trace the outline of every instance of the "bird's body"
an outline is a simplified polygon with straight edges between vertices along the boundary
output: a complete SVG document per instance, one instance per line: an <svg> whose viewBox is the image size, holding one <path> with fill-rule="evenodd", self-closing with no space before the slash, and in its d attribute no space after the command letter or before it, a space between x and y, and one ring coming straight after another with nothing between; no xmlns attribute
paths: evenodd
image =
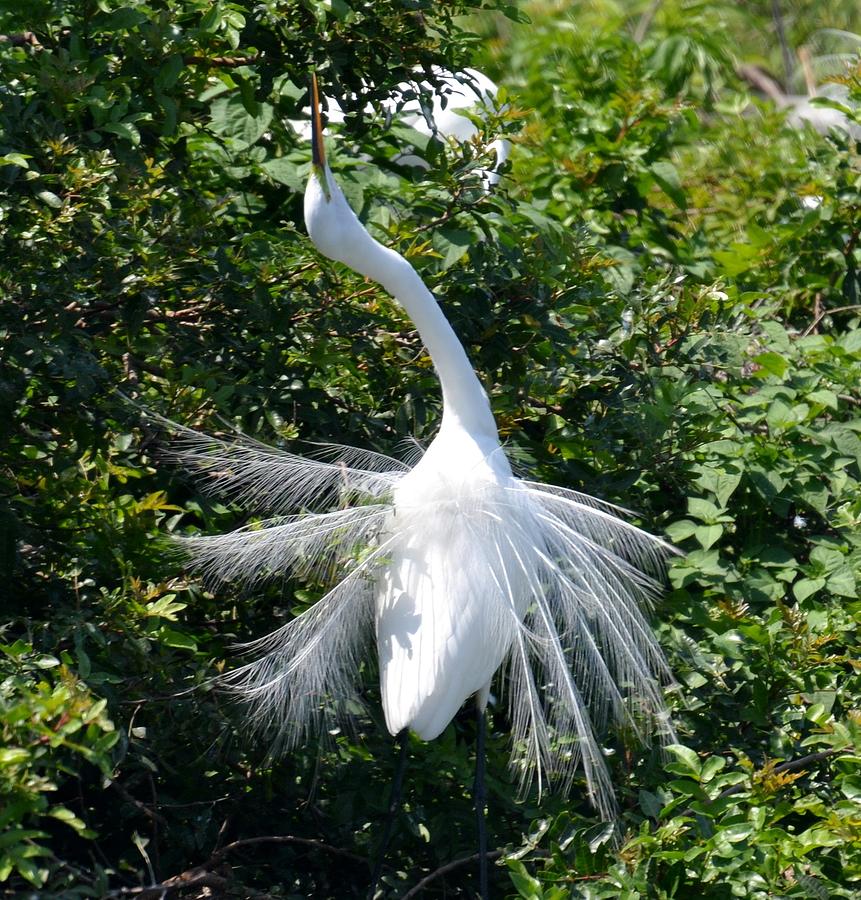
<svg viewBox="0 0 861 900"><path fill-rule="evenodd" d="M668 546L620 518L616 509L583 494L515 477L503 451L486 393L436 300L407 260L371 237L350 208L325 161L317 100L314 96L313 167L305 196L304 214L309 235L320 253L383 285L412 318L434 364L442 389L443 413L439 433L413 468L371 453L346 449L338 461L310 459L243 441L228 445L187 431L184 459L226 483L238 498L263 501L281 516L224 536L193 538L187 543L199 566L220 578L253 581L288 571L330 576L334 587L311 609L253 645L259 657L230 675L238 692L252 704L255 720L274 730L281 745L295 745L319 718L353 695L356 673L376 635L383 709L392 735L409 728L427 741L439 735L466 700L474 695L483 710L493 679L502 667L506 671L515 763L522 780L549 774L565 787L581 763L592 800L605 816L612 809L612 788L592 724L620 718L636 729L663 714L659 681L668 676L662 654L638 607L659 590L652 574L662 570Z"/></svg>
<svg viewBox="0 0 861 900"><path fill-rule="evenodd" d="M468 697L477 693L483 709L491 681L511 645L511 631L524 614L527 593L520 584L513 592L517 607L510 608L511 598L487 579L492 571L500 583L518 579L495 554L499 542L488 538L499 525L488 517L488 511L506 509L514 481L497 439L475 440L456 424L442 430L414 469L404 477L394 492L390 530L396 536L391 555L392 563L381 575L376 608L376 626L383 705L389 730L394 734L408 727L427 741L439 735Z"/></svg>

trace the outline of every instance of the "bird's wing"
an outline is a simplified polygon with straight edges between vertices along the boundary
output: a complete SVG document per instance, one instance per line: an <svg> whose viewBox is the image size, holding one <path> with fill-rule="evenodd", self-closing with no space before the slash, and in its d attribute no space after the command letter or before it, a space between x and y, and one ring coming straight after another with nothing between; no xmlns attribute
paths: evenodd
<svg viewBox="0 0 861 900"><path fill-rule="evenodd" d="M575 532L589 538L642 573L660 576L665 570L667 558L679 552L676 548L659 538L631 524L626 518L633 515L631 511L579 492L557 486L522 480L520 485L547 516L554 520L564 523Z"/></svg>

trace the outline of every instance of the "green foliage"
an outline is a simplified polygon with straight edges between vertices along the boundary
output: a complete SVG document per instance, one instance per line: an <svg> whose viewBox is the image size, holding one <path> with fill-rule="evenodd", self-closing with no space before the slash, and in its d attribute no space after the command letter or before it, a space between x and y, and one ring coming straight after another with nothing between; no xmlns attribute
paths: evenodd
<svg viewBox="0 0 861 900"><path fill-rule="evenodd" d="M348 113L330 154L349 198L377 236L411 258L442 304L485 382L504 438L535 476L622 503L682 549L653 619L680 685L671 696L678 742L663 755L616 733L606 737L622 810L616 831L597 820L581 792L516 801L508 773L504 703L494 710L489 749L491 835L503 853L494 892L526 897L851 897L861 876L861 638L861 318L859 312L861 157L848 137L793 130L737 82L728 46L776 66L771 3L651 3L536 4L478 12L479 3L129 2L29 4L0 14L0 33L33 32L38 42L0 42L0 574L5 624L0 649L0 877L11 890L94 897L203 867L238 896L362 896L386 813L394 757L379 714L371 663L354 727L274 762L248 738L242 715L209 682L237 657L230 644L270 631L318 598L322 585L287 582L261 594L211 594L183 575L164 538L182 530L224 531L240 522L240 511L202 495L158 455L165 439L115 389L180 422L212 431L234 428L271 443L326 439L395 453L403 437L432 438L440 410L436 379L409 322L378 287L315 255L300 220L309 151L296 131L311 65ZM383 882L395 896L452 860L473 853L472 718L466 710L437 742L411 744L407 796ZM510 108L488 122L476 144L451 146L364 111L416 67L480 65L501 81ZM785 25L795 46L823 24L859 29L857 7L795 3ZM482 142L504 130L516 144L501 190L481 191ZM475 889L471 866L434 879L426 894ZM404 144L432 163L428 172L403 165ZM853 99L861 101L858 67L844 77ZM233 840L282 839L223 850Z"/></svg>
<svg viewBox="0 0 861 900"><path fill-rule="evenodd" d="M78 815L61 802L51 802L60 782L80 774L83 761L98 768L106 780L110 779L113 767L110 751L120 736L105 713L107 699L97 700L71 669L74 660L65 652L60 660L56 656L38 654L20 638L12 645L0 646L0 734L2 741L0 752L0 783L4 804L0 819L0 881L7 881L13 873L36 887L42 887L50 877L52 867L43 861L53 855L43 841L51 837L61 845L66 843L51 824L62 823L83 839L95 837Z"/></svg>

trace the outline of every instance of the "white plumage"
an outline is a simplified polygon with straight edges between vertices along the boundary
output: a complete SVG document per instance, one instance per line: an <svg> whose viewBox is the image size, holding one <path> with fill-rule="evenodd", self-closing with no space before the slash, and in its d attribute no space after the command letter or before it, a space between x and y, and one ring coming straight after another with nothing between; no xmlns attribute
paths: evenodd
<svg viewBox="0 0 861 900"><path fill-rule="evenodd" d="M251 646L254 660L227 676L230 683L251 704L254 723L270 730L279 744L292 747L353 696L358 670L376 638L383 709L393 735L408 727L428 741L437 736L471 695L483 710L495 674L503 669L513 734L513 763L523 783L549 776L566 788L578 765L583 765L591 798L603 815L611 815L613 791L593 726L623 719L646 737L657 719L668 733L660 685L670 674L640 607L656 594L669 546L620 518L620 511L588 496L515 477L504 454L487 398L462 347L436 301L407 260L374 240L352 212L325 162L315 87L312 172L305 197L305 218L311 240L322 254L380 283L402 305L415 324L439 374L444 412L438 435L413 468L374 453L331 447L324 458L309 459L243 440L227 444L187 430L178 453L189 465L207 472L235 498L268 506L277 517L223 536L190 538L184 542L199 567L217 578L250 583L287 572L327 579L335 586L307 612Z"/></svg>

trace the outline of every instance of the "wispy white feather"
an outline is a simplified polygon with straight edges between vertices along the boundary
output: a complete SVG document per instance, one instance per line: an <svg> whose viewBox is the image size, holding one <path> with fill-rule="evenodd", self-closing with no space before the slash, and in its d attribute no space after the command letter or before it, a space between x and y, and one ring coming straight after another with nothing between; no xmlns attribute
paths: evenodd
<svg viewBox="0 0 861 900"><path fill-rule="evenodd" d="M183 427L167 455L190 470L204 475L221 494L244 505L279 513L290 513L305 509L322 509L372 498L381 498L390 493L394 485L409 469L401 462L374 452L328 444L317 445L320 458L302 456L265 445L241 435L228 440L220 440Z"/></svg>

